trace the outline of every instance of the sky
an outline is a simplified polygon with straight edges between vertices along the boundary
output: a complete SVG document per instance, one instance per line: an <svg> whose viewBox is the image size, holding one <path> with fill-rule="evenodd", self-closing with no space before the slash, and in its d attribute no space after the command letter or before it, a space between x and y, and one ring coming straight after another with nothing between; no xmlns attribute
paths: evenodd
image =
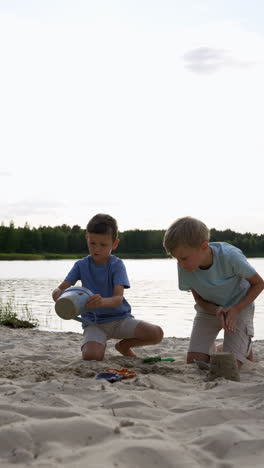
<svg viewBox="0 0 264 468"><path fill-rule="evenodd" d="M7 225L12 221L19 227L27 222L31 227L79 224L83 228L95 213L109 213L117 219L120 230L135 229L165 229L177 218L188 215L201 219L211 228L230 229L240 232L264 233L263 187L264 31L264 1L259 0L0 0L0 221Z"/></svg>

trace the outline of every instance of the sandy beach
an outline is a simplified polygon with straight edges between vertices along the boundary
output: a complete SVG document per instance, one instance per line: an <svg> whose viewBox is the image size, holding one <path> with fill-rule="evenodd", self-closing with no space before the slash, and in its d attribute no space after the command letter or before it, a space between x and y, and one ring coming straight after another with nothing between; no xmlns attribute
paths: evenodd
<svg viewBox="0 0 264 468"><path fill-rule="evenodd" d="M1 344L0 349L0 468L10 467L14 464L19 467L46 467L97 468L101 467L136 468L208 467L213 468L250 467L264 467L264 341L254 341L255 362L246 362L241 372L241 382L234 382L219 378L212 382L207 379L207 372L185 363L188 339L174 338L165 338L160 345L137 349L138 359L122 357L114 348L114 340L108 343L104 362L85 362L81 360L80 347L81 333L60 333L23 329L14 330L0 327ZM135 377L110 384L105 380L96 380L96 374L108 368L127 368L136 372ZM149 364L142 362L146 356L175 357L175 362L160 362Z"/></svg>

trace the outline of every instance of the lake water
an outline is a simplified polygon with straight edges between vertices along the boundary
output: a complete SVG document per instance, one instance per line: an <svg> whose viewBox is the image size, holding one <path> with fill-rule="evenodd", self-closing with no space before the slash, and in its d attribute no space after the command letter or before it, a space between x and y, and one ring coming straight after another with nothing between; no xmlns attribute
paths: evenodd
<svg viewBox="0 0 264 468"><path fill-rule="evenodd" d="M142 319L159 325L163 328L165 336L188 337L190 333L194 314L192 293L183 292L178 289L177 274L177 262L172 259L154 259L152 260L124 260L132 288L125 291L125 296L132 307L132 311L136 318ZM81 325L73 320L66 321L59 318L56 314L54 308L54 303L51 297L51 292L64 278L76 260L44 260L42 261L0 261L0 297L5 301L9 298L14 298L16 303L20 306L27 304L32 316L38 319L40 329L55 331L67 331L82 332ZM264 292L256 299L255 324L255 339L264 339ZM260 275L264 278L264 258L248 259Z"/></svg>

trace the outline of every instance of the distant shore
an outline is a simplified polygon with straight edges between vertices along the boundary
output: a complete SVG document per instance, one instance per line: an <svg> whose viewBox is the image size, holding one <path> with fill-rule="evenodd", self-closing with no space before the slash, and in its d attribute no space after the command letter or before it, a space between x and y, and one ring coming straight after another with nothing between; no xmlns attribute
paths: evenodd
<svg viewBox="0 0 264 468"><path fill-rule="evenodd" d="M22 254L24 253L0 253L0 261L3 260L51 260L74 259L79 259L84 257L88 255L88 251L86 254L82 253L78 254L66 254L46 253L40 254L28 253ZM115 253L116 256L123 259L149 259L170 258L166 253L162 254L162 253L158 254L154 253L137 253L139 254L134 253L128 254L130 253Z"/></svg>

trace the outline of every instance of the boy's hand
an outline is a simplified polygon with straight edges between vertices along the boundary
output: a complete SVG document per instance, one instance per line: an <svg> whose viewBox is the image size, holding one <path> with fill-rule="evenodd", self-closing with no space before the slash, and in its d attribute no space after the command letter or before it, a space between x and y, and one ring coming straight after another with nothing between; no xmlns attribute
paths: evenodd
<svg viewBox="0 0 264 468"><path fill-rule="evenodd" d="M236 328L236 322L240 312L237 310L235 306L231 306L224 309L220 306L216 312L216 315L219 319L221 321L222 329L223 327L226 333L232 332L235 332Z"/></svg>
<svg viewBox="0 0 264 468"><path fill-rule="evenodd" d="M53 300L56 302L60 295L61 295L62 291L60 288L57 288L53 291L52 296Z"/></svg>
<svg viewBox="0 0 264 468"><path fill-rule="evenodd" d="M103 307L103 299L100 294L95 294L89 298L87 304L86 303L86 308L90 309L91 308L96 308Z"/></svg>
<svg viewBox="0 0 264 468"><path fill-rule="evenodd" d="M236 328L236 322L240 312L235 306L230 306L225 309L225 322L227 327L229 331L234 332L235 332Z"/></svg>
<svg viewBox="0 0 264 468"><path fill-rule="evenodd" d="M224 329L227 334L229 330L226 325L226 320L225 313L226 313L224 309L222 307L218 307L216 311L216 315L219 319L221 323L222 328Z"/></svg>

